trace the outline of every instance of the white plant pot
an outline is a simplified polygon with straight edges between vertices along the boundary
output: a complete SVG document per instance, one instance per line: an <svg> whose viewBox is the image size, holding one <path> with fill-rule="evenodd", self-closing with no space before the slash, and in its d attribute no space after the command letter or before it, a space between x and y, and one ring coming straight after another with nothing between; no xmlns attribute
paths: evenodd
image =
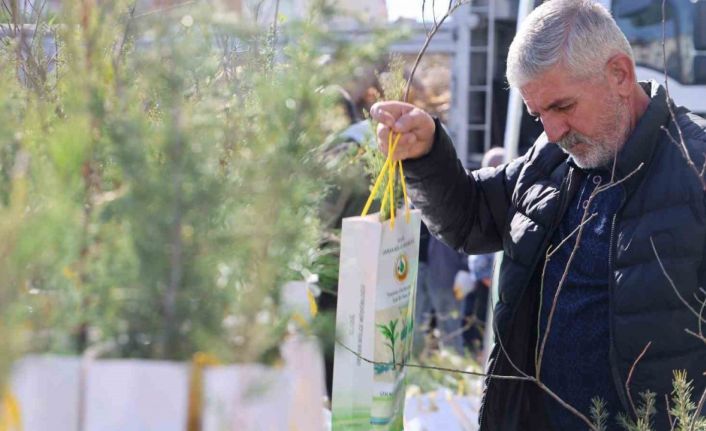
<svg viewBox="0 0 706 431"><path fill-rule="evenodd" d="M192 363L143 360L88 360L79 357L27 356L16 363L13 372L11 390L19 406L23 431L186 431L187 426ZM274 431L291 430L324 431L323 397L325 393L322 357L316 341L294 337L283 344L282 349L284 365L278 369L258 364L246 364L206 367L203 374L203 403L201 418L204 431Z"/></svg>

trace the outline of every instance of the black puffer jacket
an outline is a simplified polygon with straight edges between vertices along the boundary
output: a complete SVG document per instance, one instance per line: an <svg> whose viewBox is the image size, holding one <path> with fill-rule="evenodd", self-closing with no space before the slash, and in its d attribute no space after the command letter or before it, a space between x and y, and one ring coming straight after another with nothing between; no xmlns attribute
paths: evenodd
<svg viewBox="0 0 706 431"><path fill-rule="evenodd" d="M657 430L668 429L663 399L672 389L673 370L684 369L695 383L694 393L700 395L706 385L706 343L686 333L684 329L698 330L697 317L689 311L675 291L698 310L694 295L705 279L706 209L703 187L696 173L689 168L679 148L661 127L668 126L671 134L678 139L676 128L670 120L664 88L654 82L642 84L652 100L617 159L616 180L623 189L625 198L613 221L609 256L596 256L610 261L610 361L615 384L626 412L631 411L625 385L632 364L649 341L652 345L634 370L630 387L631 399L638 401L640 392L650 390L657 393L658 409ZM515 365L534 376L533 355L536 339L539 276L538 265L543 259L549 242L582 175L559 148L542 136L526 155L504 166L467 173L458 161L452 143L438 124L432 152L419 159L405 161L404 166L412 201L419 207L430 230L454 247L473 255L503 250L499 291L500 297L495 310L496 334ZM484 404L480 419L482 430L547 430L536 386L532 383L492 379L487 382ZM695 166L703 166L706 149L706 121L683 108L674 109ZM489 370L496 375L519 375L495 344ZM674 289L661 269L651 244L651 239L674 285Z"/></svg>

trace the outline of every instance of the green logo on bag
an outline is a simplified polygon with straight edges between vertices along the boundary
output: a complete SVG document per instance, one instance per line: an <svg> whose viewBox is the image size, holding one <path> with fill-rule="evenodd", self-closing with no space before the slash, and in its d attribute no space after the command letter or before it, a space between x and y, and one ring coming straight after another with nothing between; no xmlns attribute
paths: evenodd
<svg viewBox="0 0 706 431"><path fill-rule="evenodd" d="M400 254L396 260L395 265L395 278L400 282L404 282L408 275L408 257L404 254Z"/></svg>

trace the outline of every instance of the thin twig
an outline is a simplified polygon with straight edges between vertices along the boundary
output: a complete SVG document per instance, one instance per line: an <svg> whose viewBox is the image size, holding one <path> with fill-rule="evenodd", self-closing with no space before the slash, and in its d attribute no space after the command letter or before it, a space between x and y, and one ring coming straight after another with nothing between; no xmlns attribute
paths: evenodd
<svg viewBox="0 0 706 431"><path fill-rule="evenodd" d="M534 382L536 379L530 376L519 368L512 360L509 355L503 344L501 335L499 329L497 325L497 320L493 318L493 329L496 336L497 341L501 351L510 364L516 372L523 376L532 378ZM490 293L492 299L492 289ZM495 301L491 301L492 304Z"/></svg>
<svg viewBox="0 0 706 431"><path fill-rule="evenodd" d="M706 310L706 299L704 299L701 303L701 307L699 313L699 319L697 319L698 323L698 328L699 336L703 338L702 323L705 308ZM693 295L696 296L696 295L697 294Z"/></svg>
<svg viewBox="0 0 706 431"><path fill-rule="evenodd" d="M588 199L588 202L584 210L574 246L570 255L554 296L552 304L547 320L547 325L541 342L541 346L537 355L536 353L535 374L538 380L540 379L541 366L545 348L551 328L555 311L558 303L558 298L568 275L569 269L578 249L585 224L588 218L588 214L591 204L598 194L618 185L632 177L643 167L644 163L640 163L634 170L624 177L617 181L612 181L603 186L598 186L591 194ZM545 265L542 276L544 276L548 259L545 259ZM556 247L553 252L557 251ZM538 318L541 318L541 313Z"/></svg>
<svg viewBox="0 0 706 431"><path fill-rule="evenodd" d="M164 327L162 340L159 346L161 355L169 355L176 334L178 297L183 284L184 274L184 245L181 233L183 228L184 206L182 197L183 193L184 181L182 169L185 141L182 131L182 107L178 105L172 109L171 116L172 126L176 129L177 133L172 144L172 157L175 167L171 180L171 185L173 193L172 212L173 216L169 227L170 231L169 248L169 276L162 300Z"/></svg>
<svg viewBox="0 0 706 431"><path fill-rule="evenodd" d="M539 302L536 332L537 333L537 337L535 345L534 363L535 367L535 375L538 376L538 371L540 366L539 361L539 354L540 340L539 335L541 332L541 316L542 306L544 298L544 282L546 278L546 272L550 258L548 255L544 262L541 275L539 297ZM549 253L551 249L551 245L547 248L547 253ZM582 223L578 226L581 227Z"/></svg>
<svg viewBox="0 0 706 431"><path fill-rule="evenodd" d="M662 272L683 304L700 320L706 321L691 305L681 294L677 288L673 280L666 270L659 254L654 243L652 235L650 237L650 241L652 248Z"/></svg>
<svg viewBox="0 0 706 431"><path fill-rule="evenodd" d="M592 213L587 219L583 221L563 239L557 246L550 250L548 249L546 257L548 260L576 233L585 225L589 223L598 213Z"/></svg>
<svg viewBox="0 0 706 431"><path fill-rule="evenodd" d="M135 19L142 18L146 17L151 15L164 13L175 9L193 4L199 0L187 0L180 3L170 5L160 8L145 12L141 14L135 16Z"/></svg>
<svg viewBox="0 0 706 431"><path fill-rule="evenodd" d="M677 123L675 118L673 121L675 125L680 136L680 140L678 141L669 130L666 126L661 126L661 130L665 131L670 140L675 144L682 154L686 162L689 167L695 174L699 179L703 188L706 192L706 178L705 180L702 173L706 168L706 161L704 164L701 171L697 168L690 155L688 152L686 145L681 134L682 134L681 127ZM671 109L671 105L668 101L668 106L670 106L670 115L673 115Z"/></svg>
<svg viewBox="0 0 706 431"><path fill-rule="evenodd" d="M422 22L424 30L425 35L427 36L429 35L429 31L428 31L426 22L425 13L426 0L422 0L421 11L422 18Z"/></svg>
<svg viewBox="0 0 706 431"><path fill-rule="evenodd" d="M614 153L613 161L611 171L611 178L610 183L613 183L615 180L615 175L616 171L617 163L618 148L616 146Z"/></svg>
<svg viewBox="0 0 706 431"><path fill-rule="evenodd" d="M276 48L277 41L278 19L280 3L280 0L276 0L275 5L274 17L273 21L272 30L272 49L273 53Z"/></svg>
<svg viewBox="0 0 706 431"><path fill-rule="evenodd" d="M13 14L6 2L7 1L3 0L2 1L0 4L3 8L7 14L9 18L12 18Z"/></svg>
<svg viewBox="0 0 706 431"><path fill-rule="evenodd" d="M427 36L423 46L416 58L406 84L403 100L404 102L408 101L412 80L417 69L432 39L446 19L456 10L461 6L468 3L471 0L460 0L451 7L448 10L438 23L435 24L431 31Z"/></svg>
<svg viewBox="0 0 706 431"><path fill-rule="evenodd" d="M562 399L545 385L538 379L528 375L518 368L510 358L502 343L502 340L497 329L497 327L494 320L494 327L497 335L496 338L502 351L514 369L519 373L524 376L523 380L534 382L538 387L544 391L554 399L561 405L586 423L592 431L598 431L596 427L592 424L588 418ZM494 378L497 377L490 373L487 377Z"/></svg>
<svg viewBox="0 0 706 431"><path fill-rule="evenodd" d="M685 328L685 332L688 334L693 336L699 339L705 343L706 343L706 337L703 336L703 335L695 333L695 332L687 328Z"/></svg>
<svg viewBox="0 0 706 431"><path fill-rule="evenodd" d="M462 370L450 368L418 364L407 362L393 363L394 367L408 367L439 371L483 377L488 377L506 380L532 381L534 378L527 376L511 376L491 375L484 373ZM336 343L354 355L359 359L367 363L374 365L390 365L390 362L385 362L375 361L367 358L353 350L338 339L336 339Z"/></svg>
<svg viewBox="0 0 706 431"><path fill-rule="evenodd" d="M544 282L546 275L547 266L552 256L577 232L598 214L594 212L591 216L584 220L555 247L553 249L550 245L547 251L542 271L539 298L539 308L540 312L539 315L541 315L541 309L543 301L544 286ZM537 342L535 346L535 375L539 376L539 369L541 364L539 360L540 357L539 352L539 338L537 338ZM538 317L537 324L537 334L540 334L541 325L541 321Z"/></svg>
<svg viewBox="0 0 706 431"><path fill-rule="evenodd" d="M558 302L558 298L564 284L568 276L569 269L578 249L587 217L591 202L596 197L596 192L594 191L589 198L582 219L577 235L575 244L569 257L553 298L552 306L548 315L546 328L542 338L541 346L537 357L535 374L537 379L540 380L541 365L546 344L550 333L554 315Z"/></svg>
<svg viewBox="0 0 706 431"><path fill-rule="evenodd" d="M54 90L58 87L60 78L60 58L58 37L58 33L56 30L56 26L53 26L52 31L52 37L54 44L54 55L52 59L54 64L55 74L55 81L54 86L52 90ZM51 64L51 60L50 62L47 64Z"/></svg>
<svg viewBox="0 0 706 431"><path fill-rule="evenodd" d="M689 427L689 431L694 431L696 423L698 418L701 417L701 412L704 407L704 405L706 402L706 389L705 389L702 394L693 416Z"/></svg>
<svg viewBox="0 0 706 431"><path fill-rule="evenodd" d="M493 319L493 326L496 336L497 341L501 351L512 367L521 375L527 377L527 380L535 383L538 387L549 395L565 408L588 424L589 428L594 431L598 431L596 427L581 413L572 406L566 402L553 392L537 378L530 376L524 372L517 366L514 363L505 349L497 325L497 321ZM488 377L495 378L492 374ZM492 300L492 289L490 295Z"/></svg>
<svg viewBox="0 0 706 431"><path fill-rule="evenodd" d="M644 165L645 164L641 162L635 169L623 178L617 181L613 181L609 183L605 184L607 185L597 187L597 193L600 193L618 185L619 185L627 180L638 172Z"/></svg>
<svg viewBox="0 0 706 431"><path fill-rule="evenodd" d="M137 0L134 0L130 8L128 17L122 36L118 51L114 60L113 61L113 67L116 72L121 60L123 55L124 49L128 36L131 23L135 17L135 12L137 4Z"/></svg>
<svg viewBox="0 0 706 431"><path fill-rule="evenodd" d="M447 334L443 334L439 339L442 344L447 341L451 340L457 336L461 335L472 328L476 325L478 319L474 316L470 316L463 319L465 321L464 325L452 331Z"/></svg>
<svg viewBox="0 0 706 431"><path fill-rule="evenodd" d="M670 410L670 404L669 399L667 394L666 393L664 394L665 402L666 410L665 410L667 414L669 423L670 425L670 431L674 431L674 428L676 424L676 420L673 416Z"/></svg>
<svg viewBox="0 0 706 431"><path fill-rule="evenodd" d="M638 415L637 410L630 392L630 385L634 371L637 365L641 360L651 345L651 341L646 344L646 345L636 359L632 365L629 371L625 384L625 388L630 405L633 412L636 418Z"/></svg>
<svg viewBox="0 0 706 431"><path fill-rule="evenodd" d="M686 159L687 163L697 175L701 183L703 190L706 191L706 180L695 165L689 154L684 138L682 130L677 121L675 113L673 109L670 97L668 77L666 53L666 14L665 10L666 6L666 0L662 0L661 8L662 18L662 41L663 66L665 87L667 99L667 105L671 118L675 125L679 136L679 143L674 142L679 145ZM675 141L671 135L670 133L670 138ZM706 160L704 163L706 169Z"/></svg>
<svg viewBox="0 0 706 431"><path fill-rule="evenodd" d="M41 44L41 38L38 39L37 37L39 26L41 22L41 16L43 15L44 9L47 3L47 0L43 0L39 8L40 9L35 9L34 5L30 3L31 9L33 13L36 12L35 25L33 31L33 41L40 40Z"/></svg>
<svg viewBox="0 0 706 431"><path fill-rule="evenodd" d="M435 0L432 0L432 16L435 28L436 26L437 28L439 24L438 24L436 16L435 5Z"/></svg>
<svg viewBox="0 0 706 431"><path fill-rule="evenodd" d="M553 392L539 380L535 380L538 386L543 390L555 400L560 403L563 407L570 411L579 418L587 424L590 430L595 431L599 431L596 427L587 417L577 410L572 406L564 401L557 395Z"/></svg>

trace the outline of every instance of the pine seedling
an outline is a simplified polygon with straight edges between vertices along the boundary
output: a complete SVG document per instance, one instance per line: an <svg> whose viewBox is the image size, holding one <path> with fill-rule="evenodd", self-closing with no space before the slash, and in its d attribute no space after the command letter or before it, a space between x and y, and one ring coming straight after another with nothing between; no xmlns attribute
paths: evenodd
<svg viewBox="0 0 706 431"><path fill-rule="evenodd" d="M672 398L672 405L670 409L670 414L673 418L675 422L675 430L679 431L706 430L706 419L696 411L696 404L692 401L693 386L693 382L687 379L686 371L681 370L674 370Z"/></svg>
<svg viewBox="0 0 706 431"><path fill-rule="evenodd" d="M637 421L633 421L627 414L621 412L618 416L618 423L627 431L653 431L652 419L656 411L656 393L649 391L639 393L641 399L636 408Z"/></svg>
<svg viewBox="0 0 706 431"><path fill-rule="evenodd" d="M593 423L597 431L605 431L609 414L606 409L605 403L602 399L598 397L594 397L591 401L590 416Z"/></svg>

